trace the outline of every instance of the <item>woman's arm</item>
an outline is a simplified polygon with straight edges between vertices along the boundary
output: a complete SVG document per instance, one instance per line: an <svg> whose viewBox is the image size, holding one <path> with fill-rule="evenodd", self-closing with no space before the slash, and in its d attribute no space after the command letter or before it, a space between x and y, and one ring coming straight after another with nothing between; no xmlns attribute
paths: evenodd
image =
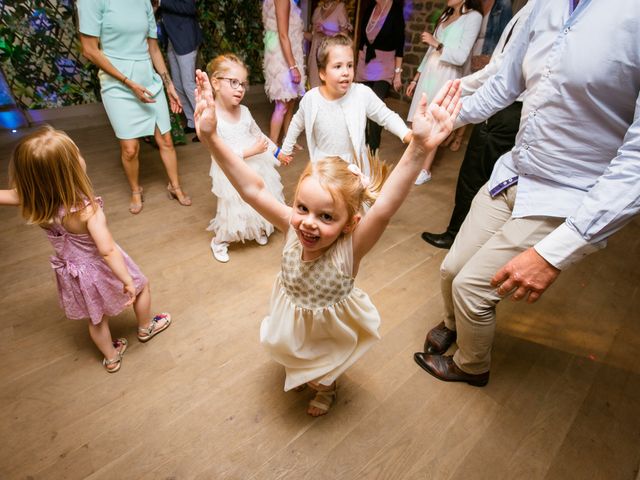
<svg viewBox="0 0 640 480"><path fill-rule="evenodd" d="M278 31L278 36L282 52L288 65L289 65L292 82L298 84L301 80L301 75L300 66L297 65L295 58L292 52L292 48L288 34L289 26L290 5L289 0L274 0L277 27Z"/></svg>
<svg viewBox="0 0 640 480"><path fill-rule="evenodd" d="M7 206L20 206L20 200L17 193L16 189L12 189L10 190L0 190L0 205Z"/></svg>
<svg viewBox="0 0 640 480"><path fill-rule="evenodd" d="M463 34L461 35L457 44L444 44L440 61L457 66L461 66L465 64L470 54L481 28L483 18L481 14L473 10L459 18L456 22L462 22L459 26L463 28Z"/></svg>
<svg viewBox="0 0 640 480"><path fill-rule="evenodd" d="M448 81L439 92L433 102L427 107L426 95L422 96L419 107L413 119L414 136L402 157L383 186L377 200L354 231L353 238L354 272L356 271L360 261L364 256L376 243L384 231L390 220L400 207L407 196L423 163L425 156L436 148L449 134L452 130L454 121L461 107L460 96L460 80Z"/></svg>
<svg viewBox="0 0 640 480"><path fill-rule="evenodd" d="M165 64L163 56L158 44L157 39L148 37L147 40L151 59L155 69L161 77L169 98L171 111L174 113L178 113L182 112L182 106Z"/></svg>
<svg viewBox="0 0 640 480"><path fill-rule="evenodd" d="M217 133L217 121L211 84L205 72L196 70L196 108L194 117L197 134L201 141L211 151L213 157L242 198L268 221L281 231L287 231L291 214L291 208L279 202L266 188L263 179L233 152L222 140Z"/></svg>
<svg viewBox="0 0 640 480"><path fill-rule="evenodd" d="M150 91L128 78L115 67L99 48L99 38L80 33L80 38L82 50L82 54L91 62L99 68L132 90L136 97L143 103L155 103Z"/></svg>
<svg viewBox="0 0 640 480"><path fill-rule="evenodd" d="M109 267L120 281L123 283L124 291L130 296L130 304L135 298L135 287L131 276L126 266L123 255L115 243L111 234L107 226L106 218L101 207L97 206L95 210L89 205L82 213L82 219L86 220L89 233L94 241L99 252Z"/></svg>

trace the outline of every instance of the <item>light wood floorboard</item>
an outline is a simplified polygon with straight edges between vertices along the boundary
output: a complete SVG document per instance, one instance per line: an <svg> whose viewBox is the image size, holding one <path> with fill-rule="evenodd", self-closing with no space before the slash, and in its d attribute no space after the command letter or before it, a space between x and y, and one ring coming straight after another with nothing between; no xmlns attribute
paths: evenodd
<svg viewBox="0 0 640 480"><path fill-rule="evenodd" d="M231 246L229 264L216 263L209 249L211 234L205 230L215 211L215 199L210 191L209 157L200 143L177 147L183 186L195 200L189 209L165 198L166 179L157 151L142 143L140 176L146 199L143 213L134 217L126 211L129 199L116 141L109 126L81 119L63 123L82 151L96 190L105 199L105 211L114 237L151 280L154 311L171 311L176 324L147 345L135 341L135 317L130 309L110 321L114 336L126 336L131 343L119 374L106 375L83 322L68 321L58 307L56 287L48 260L51 249L40 229L24 225L16 209L0 208L0 433L0 479L323 479L601 479L640 480L640 342L638 306L640 298L640 223L637 219L611 239L609 247L563 273L547 294L535 306L506 302L500 304L490 384L483 389L435 381L414 364L411 354L421 348L427 329L439 322L442 314L438 268L446 253L424 243L418 235L424 230L443 231L450 215L457 173L464 152L440 151L431 183L415 188L370 255L362 263L357 282L372 298L382 315L381 340L341 379L337 404L325 418L312 419L304 413L311 391L283 393L283 371L258 345L259 322L267 314L270 291L279 266L283 235L277 232L263 248L253 242ZM290 167L280 169L289 202L307 156L303 152ZM0 136L0 183L6 186L8 158L16 137L4 132ZM271 105L254 95L249 108L266 132ZM385 132L381 157L395 162L403 150L400 142ZM392 103L404 115L407 105Z"/></svg>

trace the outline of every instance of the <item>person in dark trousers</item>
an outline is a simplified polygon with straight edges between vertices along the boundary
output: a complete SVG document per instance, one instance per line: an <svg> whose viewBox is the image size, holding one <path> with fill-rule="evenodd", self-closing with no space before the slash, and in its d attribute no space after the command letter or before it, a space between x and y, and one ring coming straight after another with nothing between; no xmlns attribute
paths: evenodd
<svg viewBox="0 0 640 480"><path fill-rule="evenodd" d="M172 79L183 107L187 123L184 133L195 133L193 114L195 109L195 75L197 52L202 40L202 33L197 20L196 0L160 0L158 4L165 36L168 40L167 47L167 53ZM197 136L192 139L197 142Z"/></svg>
<svg viewBox="0 0 640 480"><path fill-rule="evenodd" d="M474 126L463 162L460 168L455 195L455 205L446 231L442 233L422 232L422 239L437 248L449 249L453 243L459 230L471 207L472 200L481 187L488 181L497 159L513 147L519 126L522 103L519 99L513 104L497 113L484 122ZM510 46L509 39L520 30L529 14L531 8L523 8L505 27L496 47L490 63L483 69L462 79L463 96L472 95L490 77L498 70Z"/></svg>

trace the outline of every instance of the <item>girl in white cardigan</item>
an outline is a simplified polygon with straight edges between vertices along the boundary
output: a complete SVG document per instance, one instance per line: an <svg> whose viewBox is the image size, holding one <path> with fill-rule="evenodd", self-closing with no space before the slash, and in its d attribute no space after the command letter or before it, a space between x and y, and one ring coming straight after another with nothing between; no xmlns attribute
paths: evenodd
<svg viewBox="0 0 640 480"><path fill-rule="evenodd" d="M410 141L412 133L400 116L388 108L368 86L353 83L354 75L354 58L351 38L340 34L333 37L326 37L318 48L317 61L322 86L311 89L302 99L298 110L292 120L282 147L282 152L286 155L291 155L296 141L301 132L305 130L310 159L313 162L326 157L337 156L349 163L354 163L356 155L365 169L365 174L369 173L368 154L365 138L365 130L367 118L371 119L397 136L406 144Z"/></svg>

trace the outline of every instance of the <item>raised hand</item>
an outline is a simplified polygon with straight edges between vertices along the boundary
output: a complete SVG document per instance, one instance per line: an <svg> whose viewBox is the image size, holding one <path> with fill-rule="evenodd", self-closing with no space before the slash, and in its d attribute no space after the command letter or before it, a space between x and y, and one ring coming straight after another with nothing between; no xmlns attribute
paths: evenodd
<svg viewBox="0 0 640 480"><path fill-rule="evenodd" d="M460 84L460 80L454 80L446 83L440 90L432 102L428 106L426 95L423 93L417 110L413 118L413 141L417 143L420 147L426 150L431 150L436 148L452 131L454 122L462 106L460 98L461 93Z"/></svg>
<svg viewBox="0 0 640 480"><path fill-rule="evenodd" d="M215 109L215 103L212 88L207 74L198 69L196 72L196 84L195 97L196 105L194 113L194 119L197 137L204 141L216 134L217 120Z"/></svg>

